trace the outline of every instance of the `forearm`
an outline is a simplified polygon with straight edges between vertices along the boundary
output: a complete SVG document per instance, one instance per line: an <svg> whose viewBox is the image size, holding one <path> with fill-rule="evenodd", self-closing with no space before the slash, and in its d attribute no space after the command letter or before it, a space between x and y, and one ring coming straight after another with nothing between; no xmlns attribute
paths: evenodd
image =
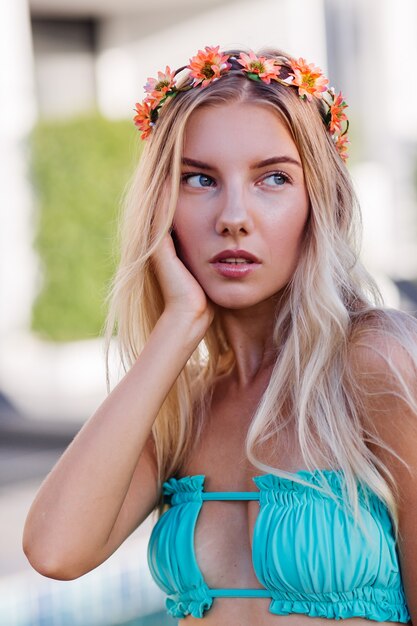
<svg viewBox="0 0 417 626"><path fill-rule="evenodd" d="M24 546L30 560L42 559L46 550L52 562L57 554L62 560L67 553L69 560L75 555L85 554L85 558L103 549L120 512L141 453L150 434L153 423L166 396L200 340L191 323L163 314L158 322L137 361L83 427L45 480L30 510L25 527Z"/></svg>

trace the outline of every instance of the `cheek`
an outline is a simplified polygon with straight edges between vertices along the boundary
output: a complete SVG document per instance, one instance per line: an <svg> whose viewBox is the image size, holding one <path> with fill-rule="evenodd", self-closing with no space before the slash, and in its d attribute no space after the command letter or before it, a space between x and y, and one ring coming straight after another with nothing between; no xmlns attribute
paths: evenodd
<svg viewBox="0 0 417 626"><path fill-rule="evenodd" d="M202 211L198 211L197 203L192 204L188 202L181 202L178 206L174 215L173 222L173 227L176 233L182 250L189 256L198 249L198 243L206 237L208 232L209 224L206 218L202 215Z"/></svg>
<svg viewBox="0 0 417 626"><path fill-rule="evenodd" d="M308 218L308 212L304 211L285 215L284 219L278 220L270 230L268 234L268 238L271 243L271 251L274 256L278 254L290 257L297 255L304 239L305 231Z"/></svg>

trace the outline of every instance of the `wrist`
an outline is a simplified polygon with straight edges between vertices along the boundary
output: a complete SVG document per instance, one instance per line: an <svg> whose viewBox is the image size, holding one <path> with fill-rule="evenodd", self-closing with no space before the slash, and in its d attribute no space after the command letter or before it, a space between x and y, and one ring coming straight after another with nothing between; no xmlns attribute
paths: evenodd
<svg viewBox="0 0 417 626"><path fill-rule="evenodd" d="M161 325L175 332L178 336L183 338L186 343L195 344L195 348L203 338L211 322L209 324L208 322L206 314L199 314L191 312L187 312L166 308L161 316L160 321Z"/></svg>

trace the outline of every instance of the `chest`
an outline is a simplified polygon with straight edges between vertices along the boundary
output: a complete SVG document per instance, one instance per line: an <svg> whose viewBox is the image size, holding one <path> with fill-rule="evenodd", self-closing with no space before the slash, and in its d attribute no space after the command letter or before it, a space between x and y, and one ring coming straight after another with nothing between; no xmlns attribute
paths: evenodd
<svg viewBox="0 0 417 626"><path fill-rule="evenodd" d="M203 431L190 456L182 468L180 475L204 474L206 478L206 488L213 490L247 491L254 488L252 477L263 472L249 460L247 452L247 438L267 382L255 384L245 392L231 390L227 384L221 382L215 390L209 408L205 417ZM305 466L294 426L286 426L265 442L257 445L256 456L263 464L291 471L295 471Z"/></svg>
<svg viewBox="0 0 417 626"><path fill-rule="evenodd" d="M205 475L205 490L219 492L253 492L257 491L252 477L264 473L248 459L246 451L246 438L260 399L260 390L255 388L245 394L223 395L221 389L214 394L200 440L188 462L182 469L181 476ZM253 540L260 507L259 500L206 500L201 508L194 530L194 546L196 559L208 585L215 587L238 587L259 588L260 584L253 570ZM257 455L263 463L293 471L305 466L296 438L289 430L285 429L280 434L258 448Z"/></svg>
<svg viewBox="0 0 417 626"><path fill-rule="evenodd" d="M246 448L246 440L265 387L266 382L253 385L246 393L232 391L229 384L219 384L214 393L206 418L202 435L189 460L183 467L180 476L204 475L204 490L218 492L258 492L253 478L268 471L260 469L249 460ZM259 588L260 584L253 568L254 539L260 511L260 500L206 500L201 508L194 529L194 546L196 559L208 585L216 587L238 587ZM293 472L306 468L294 426L286 415L288 424L267 441L257 446L256 457L265 465ZM318 467L327 467L326 461L322 458Z"/></svg>

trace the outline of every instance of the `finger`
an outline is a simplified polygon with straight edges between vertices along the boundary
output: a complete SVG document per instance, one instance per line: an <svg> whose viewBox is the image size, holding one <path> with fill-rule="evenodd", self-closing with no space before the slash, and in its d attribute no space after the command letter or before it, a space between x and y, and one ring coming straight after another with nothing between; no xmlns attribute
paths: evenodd
<svg viewBox="0 0 417 626"><path fill-rule="evenodd" d="M169 206L169 200L170 196L167 182L165 183L162 189L161 195L159 200L156 206L155 211L153 218L154 228L154 235L156 236L162 232L168 232L166 226L168 212ZM172 223L171 226L172 229Z"/></svg>

